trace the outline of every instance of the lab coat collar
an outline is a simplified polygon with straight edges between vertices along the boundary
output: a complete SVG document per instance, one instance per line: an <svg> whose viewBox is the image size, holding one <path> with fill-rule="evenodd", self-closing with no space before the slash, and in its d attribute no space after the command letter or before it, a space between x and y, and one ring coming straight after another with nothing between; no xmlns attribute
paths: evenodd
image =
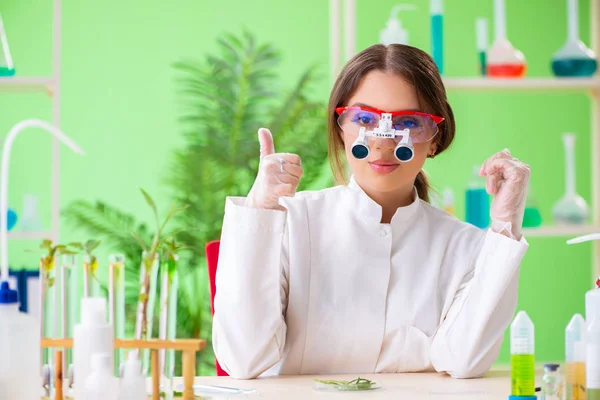
<svg viewBox="0 0 600 400"><path fill-rule="evenodd" d="M352 175L348 184L348 186L357 196L358 201L356 209L360 217L372 221L380 223L382 216L382 207L367 195L364 191L358 184L355 179L354 175ZM413 188L414 198L412 203L406 206L398 208L392 218L391 223L392 225L400 222L405 222L415 215L420 206L420 200L416 188Z"/></svg>

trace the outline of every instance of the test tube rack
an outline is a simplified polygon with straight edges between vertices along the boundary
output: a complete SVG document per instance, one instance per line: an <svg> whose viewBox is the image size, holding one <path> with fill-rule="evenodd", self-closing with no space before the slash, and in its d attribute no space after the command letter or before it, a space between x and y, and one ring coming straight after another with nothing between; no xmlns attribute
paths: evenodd
<svg viewBox="0 0 600 400"><path fill-rule="evenodd" d="M114 339L114 349L125 349L136 350L149 349L151 352L151 360L152 400L160 400L160 395L159 386L160 382L159 359L159 350L173 350L182 352L182 370L184 390L181 398L184 400L196 400L199 398L194 395L193 385L196 372L196 354L205 348L206 344L205 340L200 339L152 340L139 340L133 339L129 340L119 339ZM56 349L57 357L55 357L55 398L51 400L63 400L63 379L62 350L73 347L73 342L72 338L58 339L43 338L41 341L41 348L49 348Z"/></svg>

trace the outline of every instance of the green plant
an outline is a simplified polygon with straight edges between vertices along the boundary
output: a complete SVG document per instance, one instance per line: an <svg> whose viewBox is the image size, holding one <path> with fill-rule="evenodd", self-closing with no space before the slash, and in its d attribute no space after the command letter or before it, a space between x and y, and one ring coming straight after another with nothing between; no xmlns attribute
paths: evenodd
<svg viewBox="0 0 600 400"><path fill-rule="evenodd" d="M169 279L169 284L171 284L172 279L175 272L177 271L178 259L179 258L178 253L182 250L190 248L175 242L175 238L172 237L168 240L164 241L161 251L163 258L165 264L166 262Z"/></svg>
<svg viewBox="0 0 600 400"><path fill-rule="evenodd" d="M153 213L156 225L154 234L149 245L138 234L133 231L131 233L138 243L143 251L142 259L145 269L144 280L140 292L138 301L142 303L141 314L141 330L142 338L148 338L147 323L148 303L151 283L150 278L152 268L155 261L159 256L159 252L164 243L178 233L183 231L184 229L175 230L167 234L163 234L170 220L181 211L185 210L189 206L177 206L173 204L163 222L161 224L158 213L158 210L154 201L148 193L144 190L140 189L147 203L151 208Z"/></svg>
<svg viewBox="0 0 600 400"><path fill-rule="evenodd" d="M274 135L275 147L278 151L293 152L302 156L304 173L299 190L315 190L330 186L333 181L327 162L326 130L327 114L326 105L309 98L319 79L316 67L307 68L287 92L279 88L286 86L277 79L276 72L281 64L281 54L269 44L259 44L251 34L245 33L241 36L224 35L218 39L219 54L208 54L202 59L177 62L174 66L182 108L181 122L184 144L175 151L164 179L176 204L190 205L185 213L176 214L173 221L177 227L192 227L193 229L179 232L173 237L178 244L190 250L181 254L178 262L179 274L186 277L179 280L177 327L178 337L206 338L207 346L199 358L199 375L214 374L214 357L211 350L211 320L209 286L204 247L207 242L219 238L223 216L225 197L247 195L257 172L259 148L256 133L261 125L270 128ZM128 232L135 231L144 244L153 241L154 235L146 225L137 222L134 216L102 202L91 203L81 200L71 204L63 213L71 224L103 239L106 246L126 255L126 296L128 304L137 303L140 265L142 261L138 242ZM167 245L161 248L163 259L169 250Z"/></svg>
<svg viewBox="0 0 600 400"><path fill-rule="evenodd" d="M328 165L326 140L327 106L309 98L319 79L316 67L308 67L287 92L279 88L285 87L276 76L281 64L281 53L271 45L257 42L254 36L246 32L239 36L227 34L218 38L218 53L208 55L202 60L185 60L174 64L182 107L180 119L184 141L183 147L175 151L164 183L171 188L172 197L181 203L189 204L191 208L177 218L178 223L197 229L178 235L178 240L191 249L180 263L184 274L197 276L199 280L187 279L180 284L182 302L181 315L177 318L188 326L178 328L191 335L208 339L207 351L212 369L210 301L204 251L205 243L220 238L226 196L245 196L251 187L257 172L259 157L258 129L264 125L273 132L276 151L294 152L301 155L304 173L299 190L320 189L331 185L333 181Z"/></svg>
<svg viewBox="0 0 600 400"><path fill-rule="evenodd" d="M93 279L99 282L98 278L96 274L99 265L97 257L93 252L96 250L101 243L101 240L95 240L89 239L85 243L75 242L69 243L68 247L76 248L78 252L82 252L87 255L87 259L85 263L85 267L88 268L91 275Z"/></svg>
<svg viewBox="0 0 600 400"><path fill-rule="evenodd" d="M44 289L46 290L54 286L55 278L50 276L51 271L55 268L55 257L62 255L76 254L74 251L69 249L67 245L58 244L54 245L51 239L43 239L39 248L45 250L45 254L41 257L40 273L42 274L42 282L44 282ZM28 252L34 252L34 250L28 250Z"/></svg>
<svg viewBox="0 0 600 400"><path fill-rule="evenodd" d="M367 379L359 377L351 381L339 380L326 380L314 379L314 381L321 383L325 385L329 385L337 390L342 391L352 391L369 390L373 388L375 382Z"/></svg>
<svg viewBox="0 0 600 400"><path fill-rule="evenodd" d="M147 242L152 240L152 233L146 224L138 222L135 217L101 201L97 201L93 203L83 200L76 200L61 212L68 224L93 236L102 238L103 245L113 251L121 253L125 256L125 291L127 314L135 313L139 291L139 269L142 261L140 248L138 242L130 233L132 231L136 232L138 237ZM128 319L127 332L133 332L132 320Z"/></svg>

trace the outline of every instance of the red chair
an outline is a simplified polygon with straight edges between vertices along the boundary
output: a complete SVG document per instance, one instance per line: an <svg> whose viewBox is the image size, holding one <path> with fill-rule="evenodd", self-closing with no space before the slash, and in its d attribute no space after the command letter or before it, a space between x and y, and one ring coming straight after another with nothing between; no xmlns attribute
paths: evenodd
<svg viewBox="0 0 600 400"><path fill-rule="evenodd" d="M209 278L210 286L211 308L211 312L214 316L214 299L216 292L216 275L220 245L220 240L216 240L206 243L205 249L207 260L207 266ZM220 365L215 357L216 372L217 376L229 376L220 366Z"/></svg>

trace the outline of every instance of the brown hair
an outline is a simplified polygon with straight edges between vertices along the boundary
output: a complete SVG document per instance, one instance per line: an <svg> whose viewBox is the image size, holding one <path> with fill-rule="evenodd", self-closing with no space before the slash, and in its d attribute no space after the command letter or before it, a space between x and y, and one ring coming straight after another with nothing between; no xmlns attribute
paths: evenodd
<svg viewBox="0 0 600 400"><path fill-rule="evenodd" d="M350 60L341 72L335 83L330 96L328 110L329 115L328 126L329 135L328 139L329 161L337 184L346 184L344 173L344 146L341 130L337 122L336 108L347 104L361 82L363 77L372 71L393 72L404 79L415 87L421 108L426 112L443 117L444 121L438 126L439 131L434 139L436 147L434 156L447 149L453 140L455 132L455 122L453 112L447 100L445 88L438 70L432 58L423 51L411 46L396 44L386 46L379 44L365 49ZM429 201L429 186L427 178L424 172L420 171L415 180L415 184L419 197L425 201Z"/></svg>

